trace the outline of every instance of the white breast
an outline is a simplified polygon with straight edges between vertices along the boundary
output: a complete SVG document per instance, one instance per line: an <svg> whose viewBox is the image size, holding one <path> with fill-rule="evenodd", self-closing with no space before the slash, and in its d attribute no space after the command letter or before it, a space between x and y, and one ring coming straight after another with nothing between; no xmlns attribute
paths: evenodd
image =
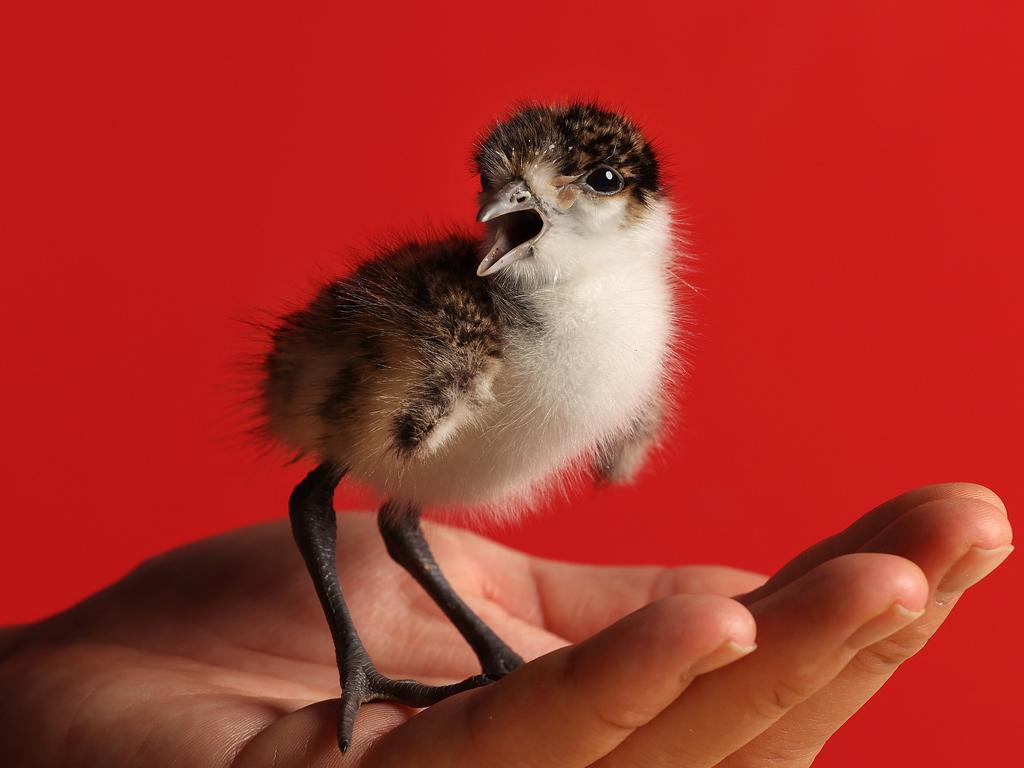
<svg viewBox="0 0 1024 768"><path fill-rule="evenodd" d="M671 330L671 293L664 275L651 270L617 269L587 276L582 280L550 289L552 295L539 297L538 306L543 332L515 334L506 351L509 371L502 392L517 420L529 432L545 435L547 443L558 446L558 452L576 454L621 431L656 390L665 366Z"/></svg>
<svg viewBox="0 0 1024 768"><path fill-rule="evenodd" d="M434 454L402 464L381 457L354 468L353 474L385 494L423 506L455 507L497 514L512 514L538 502L539 496L588 460L601 441L622 433L661 385L669 359L673 321L672 288L667 266L672 247L667 210L661 221L619 242L606 238L597 252L590 245L585 269L577 269L572 276L528 291L533 325L508 332L501 366L489 388L494 397L484 405L458 409L458 420L442 425L444 439Z"/></svg>

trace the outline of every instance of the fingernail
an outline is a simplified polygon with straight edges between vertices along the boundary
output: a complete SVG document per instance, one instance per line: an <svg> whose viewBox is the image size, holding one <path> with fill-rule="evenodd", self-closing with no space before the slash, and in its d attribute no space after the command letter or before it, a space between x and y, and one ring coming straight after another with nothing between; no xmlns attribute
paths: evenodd
<svg viewBox="0 0 1024 768"><path fill-rule="evenodd" d="M744 645L731 640L725 643L708 655L696 662L687 672L685 677L692 677L709 672L733 662L751 653L757 648L756 644Z"/></svg>
<svg viewBox="0 0 1024 768"><path fill-rule="evenodd" d="M940 600L957 595L979 582L999 566L1014 550L1013 544L990 549L974 546L949 570L936 589L936 597Z"/></svg>
<svg viewBox="0 0 1024 768"><path fill-rule="evenodd" d="M847 647L857 650L864 648L887 637L915 620L924 614L924 609L913 611L898 603L894 603L891 607L865 624L852 635L846 642Z"/></svg>

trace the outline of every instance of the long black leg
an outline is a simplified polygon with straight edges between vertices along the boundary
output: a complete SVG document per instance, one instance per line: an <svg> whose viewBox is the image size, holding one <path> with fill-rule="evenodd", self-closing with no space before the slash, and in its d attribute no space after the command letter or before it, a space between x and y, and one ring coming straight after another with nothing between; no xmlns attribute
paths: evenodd
<svg viewBox="0 0 1024 768"><path fill-rule="evenodd" d="M420 510L399 507L388 501L378 513L378 523L389 554L399 564L419 583L460 632L477 655L484 673L493 677L500 677L522 665L523 660L502 641L457 594L441 571L425 539L420 523Z"/></svg>
<svg viewBox="0 0 1024 768"><path fill-rule="evenodd" d="M444 686L429 686L410 680L392 680L381 675L373 665L356 630L341 591L336 569L336 517L333 505L333 492L345 471L330 463L324 463L312 471L292 492L289 502L290 517L293 535L309 570L333 638L342 686L342 695L337 725L338 743L343 753L348 749L356 715L361 703L377 700L392 700L413 707L426 707L454 694L484 685L495 679L485 675L475 676L456 684Z"/></svg>

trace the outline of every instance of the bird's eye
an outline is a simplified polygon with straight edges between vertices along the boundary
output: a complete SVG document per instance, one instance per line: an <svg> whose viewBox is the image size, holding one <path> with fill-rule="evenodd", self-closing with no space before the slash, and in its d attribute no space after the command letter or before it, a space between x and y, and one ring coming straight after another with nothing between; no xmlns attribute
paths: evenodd
<svg viewBox="0 0 1024 768"><path fill-rule="evenodd" d="M591 190L600 194L613 194L618 192L624 188L624 181L621 175L615 170L607 166L600 166L592 171L585 177L584 182Z"/></svg>

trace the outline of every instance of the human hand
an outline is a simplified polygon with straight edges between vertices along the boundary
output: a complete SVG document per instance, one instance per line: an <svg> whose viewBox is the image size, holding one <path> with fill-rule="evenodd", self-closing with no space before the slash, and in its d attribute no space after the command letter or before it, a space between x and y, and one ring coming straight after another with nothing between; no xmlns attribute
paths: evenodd
<svg viewBox="0 0 1024 768"><path fill-rule="evenodd" d="M462 531L436 526L427 529L433 548L453 585L495 630L532 662L492 686L453 697L417 715L399 705L376 703L361 709L352 750L342 759L333 736L338 682L331 641L305 571L284 523L259 526L192 545L148 562L124 580L54 619L0 634L0 748L20 766L337 766L687 766L807 766L827 739L941 624L963 590L1006 557L1011 531L999 499L976 485L921 488L888 503L796 559L765 584L756 574L716 567L610 568L571 565L532 558ZM475 670L473 654L410 578L388 559L369 515L339 516L339 567L343 587L370 654L384 674L436 682L456 680ZM753 641L756 621L758 650L733 662Z"/></svg>

